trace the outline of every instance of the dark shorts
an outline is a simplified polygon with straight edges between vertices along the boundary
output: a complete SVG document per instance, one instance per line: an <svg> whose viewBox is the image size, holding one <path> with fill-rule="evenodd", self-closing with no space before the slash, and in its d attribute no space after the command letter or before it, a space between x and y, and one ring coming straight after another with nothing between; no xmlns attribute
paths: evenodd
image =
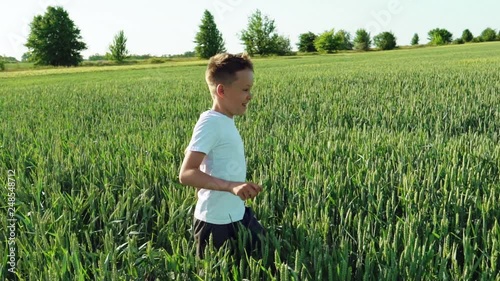
<svg viewBox="0 0 500 281"><path fill-rule="evenodd" d="M236 240L238 236L238 232L241 230L245 230L249 232L248 236L250 239L246 245L246 249L250 251L257 248L261 239L261 235L265 235L265 230L255 217L251 208L246 207L243 219L237 222L221 225L208 223L194 218L194 236L197 246L196 253L199 258L203 258L204 251L209 242L210 236L212 239L212 243L216 249L220 248L227 240Z"/></svg>

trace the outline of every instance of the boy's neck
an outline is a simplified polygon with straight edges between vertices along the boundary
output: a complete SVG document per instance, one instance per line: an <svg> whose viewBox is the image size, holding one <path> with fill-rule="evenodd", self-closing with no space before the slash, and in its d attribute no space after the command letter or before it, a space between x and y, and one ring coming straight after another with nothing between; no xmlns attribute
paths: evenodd
<svg viewBox="0 0 500 281"><path fill-rule="evenodd" d="M233 119L233 116L230 114L219 105L220 104L214 103L211 109L213 111L217 112L226 116L229 118Z"/></svg>

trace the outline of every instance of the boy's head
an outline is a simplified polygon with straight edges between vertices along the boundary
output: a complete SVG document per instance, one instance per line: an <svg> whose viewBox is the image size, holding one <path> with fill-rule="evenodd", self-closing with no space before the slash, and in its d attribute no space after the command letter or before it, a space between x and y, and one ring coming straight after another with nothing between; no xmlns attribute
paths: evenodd
<svg viewBox="0 0 500 281"><path fill-rule="evenodd" d="M239 54L235 55L226 53L221 53L210 58L206 72L206 81L214 101L213 109L222 113L231 118L235 115L241 115L245 113L247 104L252 97L250 91L253 85L253 65L248 55L244 54Z"/></svg>

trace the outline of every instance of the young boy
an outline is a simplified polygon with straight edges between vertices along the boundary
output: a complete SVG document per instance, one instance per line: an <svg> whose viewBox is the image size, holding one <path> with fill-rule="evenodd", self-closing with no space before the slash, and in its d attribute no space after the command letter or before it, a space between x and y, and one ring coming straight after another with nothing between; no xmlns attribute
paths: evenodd
<svg viewBox="0 0 500 281"><path fill-rule="evenodd" d="M194 234L197 245L197 256L203 259L203 252L211 236L214 246L219 249L225 241L236 238L238 229L242 226L250 231L253 245L258 242L258 235L264 233L264 229L256 219L250 208L245 207L244 201L255 198L263 188L257 184L246 181L246 164L242 139L234 123L234 116L243 115L252 96L250 91L253 85L253 65L250 59L246 54L238 55L224 53L213 56L209 61L205 76L213 101L212 109L202 113L196 124L180 170L179 179L182 184L197 188L197 202L194 214Z"/></svg>

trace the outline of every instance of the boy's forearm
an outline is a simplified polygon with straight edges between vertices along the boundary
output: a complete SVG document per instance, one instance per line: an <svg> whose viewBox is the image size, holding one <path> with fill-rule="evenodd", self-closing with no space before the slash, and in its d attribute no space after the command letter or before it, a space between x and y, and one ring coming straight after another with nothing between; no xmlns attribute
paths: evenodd
<svg viewBox="0 0 500 281"><path fill-rule="evenodd" d="M221 179L213 177L203 172L198 169L194 169L185 171L180 175L179 179L181 184L191 186L197 188L201 188L213 190L222 191L232 192L232 188L238 185L239 183L228 181Z"/></svg>

